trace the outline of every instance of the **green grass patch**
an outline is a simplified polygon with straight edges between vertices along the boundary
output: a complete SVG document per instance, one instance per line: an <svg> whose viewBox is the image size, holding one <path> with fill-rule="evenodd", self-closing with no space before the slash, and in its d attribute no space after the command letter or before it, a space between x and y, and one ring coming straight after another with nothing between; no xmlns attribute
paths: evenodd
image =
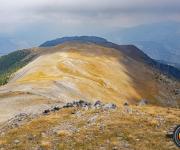
<svg viewBox="0 0 180 150"><path fill-rule="evenodd" d="M31 50L27 50L28 49L24 50L20 50L16 51L4 56L0 57L0 85L4 85L7 84L8 81L11 75L18 70L23 67L32 60L33 56L33 55L28 58L27 56L31 54Z"/></svg>

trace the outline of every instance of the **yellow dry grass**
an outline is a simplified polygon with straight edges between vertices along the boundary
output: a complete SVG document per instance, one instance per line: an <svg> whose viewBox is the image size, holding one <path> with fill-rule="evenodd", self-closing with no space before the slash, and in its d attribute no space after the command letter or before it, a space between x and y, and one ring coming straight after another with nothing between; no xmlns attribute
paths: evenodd
<svg viewBox="0 0 180 150"><path fill-rule="evenodd" d="M139 99L145 98L146 99L150 99L153 104L160 104L157 100L158 96L163 99L169 97L169 91L166 90L166 88L162 88L153 77L153 71L149 67L142 63L136 61L132 59L118 51L114 49L108 48L103 47L92 44L81 44L75 43L73 44L66 44L44 50L42 49L39 50L41 55L36 59L18 72L16 73L15 78L16 80L12 79L11 83L18 84L25 84L32 83L35 85L30 84L34 89L38 88L44 88L45 91L47 87L51 87L55 83L52 81L58 81L58 83L63 84L63 90L67 89L64 93L72 99L83 98L81 99L94 100L92 101L99 99L105 102L113 102L119 105L123 103L127 100L135 104ZM19 74L20 77L16 79ZM58 97L62 98L63 101L63 97Z"/></svg>
<svg viewBox="0 0 180 150"><path fill-rule="evenodd" d="M46 150L57 149L65 149L69 150L73 149L77 150L82 149L82 150L93 149L97 150L101 148L107 149L111 149L115 148L119 149L150 150L159 150L178 149L173 142L165 137L167 131L171 126L180 122L180 111L177 109L169 109L158 107L154 107L150 106L146 107L142 107L132 106L133 113L124 113L124 109L123 107L116 109L118 110L111 111L93 110L91 109L87 111L74 109L63 109L56 113L52 113L47 116L43 116L23 125L23 126L11 130L0 138L1 143L1 147L8 149L29 150L34 148L43 148ZM94 116L97 116L96 120L90 124L88 120ZM163 124L158 118L160 117L164 119ZM53 133L53 129L59 127L57 131ZM72 131L72 127L78 130L74 132ZM13 142L18 139L20 143L15 143ZM81 116L76 115L77 111ZM69 127L67 126L72 125Z"/></svg>

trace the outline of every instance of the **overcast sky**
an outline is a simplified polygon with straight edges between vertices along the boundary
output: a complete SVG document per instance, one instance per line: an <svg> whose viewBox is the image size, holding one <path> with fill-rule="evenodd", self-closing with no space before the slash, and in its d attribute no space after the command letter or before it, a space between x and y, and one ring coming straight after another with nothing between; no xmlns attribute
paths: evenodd
<svg viewBox="0 0 180 150"><path fill-rule="evenodd" d="M104 32L118 28L135 26L141 24L146 24L155 22L170 21L180 21L180 0L0 0L0 35L14 35L24 37L29 37L29 40L35 36L38 38L44 37L45 38L50 38L55 36L60 35L88 34L95 33L99 34Z"/></svg>

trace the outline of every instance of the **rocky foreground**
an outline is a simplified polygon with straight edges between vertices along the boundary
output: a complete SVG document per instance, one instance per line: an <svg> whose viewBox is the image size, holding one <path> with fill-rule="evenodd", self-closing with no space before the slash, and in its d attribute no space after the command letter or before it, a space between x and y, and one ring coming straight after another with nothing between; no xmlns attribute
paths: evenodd
<svg viewBox="0 0 180 150"><path fill-rule="evenodd" d="M125 102L122 107L118 107L114 104L110 103L106 104L99 101L92 103L80 100L62 105L57 105L44 110L38 115L22 113L9 120L0 126L0 146L1 150L17 149L20 150L38 150L67 149L72 150L87 149L110 150L108 149L119 150L119 149L126 150L137 150L141 149L144 150L178 149L173 142L167 135L169 128L179 123L180 121L180 113L179 109L157 107L153 106L148 106L141 103L140 106L132 106Z"/></svg>

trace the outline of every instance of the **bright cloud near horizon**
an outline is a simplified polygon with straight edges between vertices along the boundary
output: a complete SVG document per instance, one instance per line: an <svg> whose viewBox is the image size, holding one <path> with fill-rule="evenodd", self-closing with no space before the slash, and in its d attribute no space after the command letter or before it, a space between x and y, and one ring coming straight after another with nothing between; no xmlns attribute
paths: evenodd
<svg viewBox="0 0 180 150"><path fill-rule="evenodd" d="M35 34L44 34L43 32L45 31L53 36L54 33L65 35L66 34L86 34L99 31L101 32L115 28L129 27L138 25L142 24L146 24L155 22L172 21L180 21L180 0L90 0L92 1L86 0L10 0L0 0L0 34L18 34L23 37L26 31L30 38Z"/></svg>

